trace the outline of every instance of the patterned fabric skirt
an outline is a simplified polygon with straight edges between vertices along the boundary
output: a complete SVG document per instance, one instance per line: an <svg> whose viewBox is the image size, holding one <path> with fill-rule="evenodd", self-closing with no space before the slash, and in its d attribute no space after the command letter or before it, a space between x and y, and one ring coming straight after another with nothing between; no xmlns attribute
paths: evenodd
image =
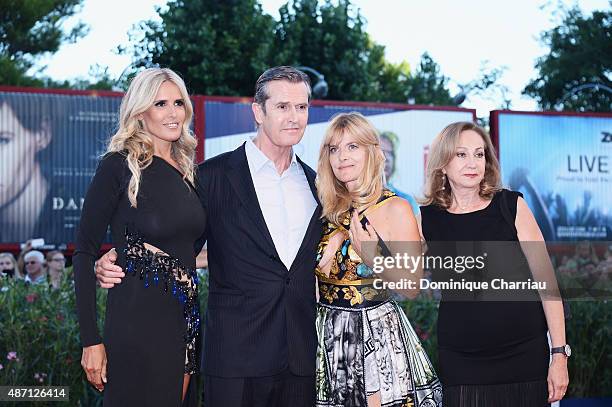
<svg viewBox="0 0 612 407"><path fill-rule="evenodd" d="M317 309L317 329L318 339L316 379L317 383L317 407L367 407L367 396L379 393L382 407L442 407L442 388L431 363L420 343L403 310L394 302L389 300L369 307L356 309L344 308L319 303Z"/></svg>

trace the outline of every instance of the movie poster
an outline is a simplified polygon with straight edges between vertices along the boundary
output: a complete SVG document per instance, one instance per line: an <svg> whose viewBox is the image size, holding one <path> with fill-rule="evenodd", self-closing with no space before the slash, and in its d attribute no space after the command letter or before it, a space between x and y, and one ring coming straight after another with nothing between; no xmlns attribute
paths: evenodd
<svg viewBox="0 0 612 407"><path fill-rule="evenodd" d="M109 137L116 125L120 98L40 93L10 93L0 92L0 243L22 243L29 239L43 238L46 244L58 245L73 242L85 194L100 157L105 150Z"/></svg>
<svg viewBox="0 0 612 407"><path fill-rule="evenodd" d="M500 160L504 184L514 190L521 191L534 214L547 241L597 240L612 240L612 215L610 211L612 204L612 116L554 115L521 114L517 112L498 112Z"/></svg>

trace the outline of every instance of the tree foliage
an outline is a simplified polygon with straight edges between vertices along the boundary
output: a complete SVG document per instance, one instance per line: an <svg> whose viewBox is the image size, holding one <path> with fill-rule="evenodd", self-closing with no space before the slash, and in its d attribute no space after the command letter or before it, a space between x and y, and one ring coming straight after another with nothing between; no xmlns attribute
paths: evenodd
<svg viewBox="0 0 612 407"><path fill-rule="evenodd" d="M159 66L171 67L183 76L191 92L212 95L251 95L256 78L268 67L276 65L308 66L322 73L329 85L329 99L405 103L409 98L420 104L450 104L452 100L446 87L448 79L440 73L439 67L426 53L414 74L407 62L391 63L385 59L385 47L374 42L366 31L366 20L350 0L290 0L279 9L279 21L264 13L259 0L172 0L165 6L157 9L160 19L140 22L130 31L130 46L119 48L121 53L132 54L133 66L117 80L113 79L106 69L98 65L90 69L90 78L57 82L49 78L34 78L26 74L40 54L56 51L62 43L75 40L84 34L84 27L80 24L70 31L63 30L62 25L66 18L75 14L83 0L0 0L0 83L6 84L87 89L107 89L126 84L126 80L142 67Z"/></svg>
<svg viewBox="0 0 612 407"><path fill-rule="evenodd" d="M191 92L212 95L249 95L253 93L254 84L258 76L268 65L267 60L274 21L272 17L263 13L261 6L256 0L236 0L228 1L206 0L178 0L169 3L167 10L157 9L162 22L151 21L141 22L132 34L134 62L136 67L162 66L169 67L177 71L183 76Z"/></svg>
<svg viewBox="0 0 612 407"><path fill-rule="evenodd" d="M281 65L308 66L322 73L329 85L328 99L391 102L406 102L411 88L418 96L418 101L429 104L449 104L450 98L445 87L446 79L439 74L439 67L430 59L413 78L408 63L393 64L385 60L385 47L375 43L365 30L366 21L350 0L329 1L293 0L280 7L278 22L264 12L257 0L235 0L224 2L205 0L176 0L169 3L167 9L157 9L162 21L143 21L131 33L132 48L123 48L121 52L133 54L135 67L166 66L181 72L192 92L213 95L251 95L258 75L270 66Z"/></svg>
<svg viewBox="0 0 612 407"><path fill-rule="evenodd" d="M371 41L365 29L365 22L359 11L353 7L349 0L341 0L334 4L329 0L321 4L316 0L302 0L288 3L279 8L280 19L275 27L271 65L279 65L310 66L325 75L326 81L330 84L328 98L338 100L381 100L378 73L384 66L384 47Z"/></svg>
<svg viewBox="0 0 612 407"><path fill-rule="evenodd" d="M511 107L510 89L501 83L501 79L507 69L507 66L497 67L489 67L489 61L481 61L479 73L473 80L460 86L461 92L464 96L477 96L482 99L491 101L497 104L497 108L509 110ZM459 105L462 103L459 101L460 95L456 95L453 102Z"/></svg>
<svg viewBox="0 0 612 407"><path fill-rule="evenodd" d="M62 26L66 19L79 11L82 0L0 0L0 83L7 85L30 85L43 83L39 80L29 77L26 73L32 66L38 57L46 53L52 53L57 51L62 43L75 41L86 33L86 27L80 23L67 32Z"/></svg>
<svg viewBox="0 0 612 407"><path fill-rule="evenodd" d="M453 105L453 100L447 88L448 78L441 74L439 66L427 53L424 53L421 58L420 64L413 77L410 78L409 83L408 96L411 102L418 104Z"/></svg>
<svg viewBox="0 0 612 407"><path fill-rule="evenodd" d="M365 30L366 20L349 0L341 0L336 3L328 0L321 4L315 0L298 0L285 4L279 11L281 16L275 30L273 64L305 65L313 67L325 75L326 81L330 84L328 98L338 100L349 100L405 103L412 96L417 103L432 104L448 104L452 100L445 86L447 79L439 73L439 67L429 56L425 55L420 67L413 77L408 63L404 61L398 64L391 63L385 59L385 47L374 42Z"/></svg>
<svg viewBox="0 0 612 407"><path fill-rule="evenodd" d="M566 11L561 24L541 34L541 41L551 49L548 54L539 58L536 64L539 76L527 85L523 93L535 98L543 109L554 109L608 112L612 110L612 93L599 89L589 88L581 91L571 92L579 86L590 83L601 84L612 88L612 14L610 10L593 12L591 16L584 16L577 6Z"/></svg>

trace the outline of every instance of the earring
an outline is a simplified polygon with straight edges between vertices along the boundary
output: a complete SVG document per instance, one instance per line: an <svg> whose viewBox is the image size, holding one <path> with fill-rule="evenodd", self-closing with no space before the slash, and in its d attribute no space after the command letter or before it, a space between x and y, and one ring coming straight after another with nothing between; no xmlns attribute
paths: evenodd
<svg viewBox="0 0 612 407"><path fill-rule="evenodd" d="M445 190L446 178L446 176L444 172L442 175L442 184L443 184L441 189L444 190Z"/></svg>

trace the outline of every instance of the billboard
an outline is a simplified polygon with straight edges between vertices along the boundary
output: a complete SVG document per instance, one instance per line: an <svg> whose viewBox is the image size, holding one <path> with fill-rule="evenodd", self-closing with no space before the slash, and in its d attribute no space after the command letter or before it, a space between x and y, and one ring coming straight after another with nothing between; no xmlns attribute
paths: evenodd
<svg viewBox="0 0 612 407"><path fill-rule="evenodd" d="M474 111L466 109L421 108L413 109L405 105L354 104L338 105L331 103L311 106L309 110L309 122L303 139L293 150L307 164L316 170L320 147L329 120L335 113L357 111L367 116L381 134L381 144L387 160L385 171L390 188L416 205L413 197L421 197L425 174L425 164L429 147L432 140L444 127L454 121L474 121ZM210 158L227 151L235 149L249 137L254 137L256 133L250 103L235 103L206 101L206 117L211 117L212 112L217 120L213 123L206 122L205 157Z"/></svg>
<svg viewBox="0 0 612 407"><path fill-rule="evenodd" d="M104 153L109 139L116 129L122 93L99 91L43 90L24 88L0 87L0 244L6 248L33 238L43 238L48 245L73 244L84 197L100 157ZM386 169L391 186L397 193L420 196L428 145L432 138L449 122L461 120L473 121L474 110L455 108L417 107L398 104L390 104L314 101L310 108L309 123L304 139L296 148L297 154L312 167L316 168L319 147L328 121L337 112L358 111L369 117L385 137L382 143L390 165ZM255 132L250 98L210 97L194 95L194 129L199 141L197 157L201 160L235 148Z"/></svg>
<svg viewBox="0 0 612 407"><path fill-rule="evenodd" d="M84 196L99 159L116 124L120 98L85 95L71 95L51 93L0 92L0 243L19 243L31 238L44 238L47 244L60 244L73 242Z"/></svg>
<svg viewBox="0 0 612 407"><path fill-rule="evenodd" d="M593 115L581 114L554 114L522 112L494 111L491 117L498 140L503 183L512 189L522 191L547 241L595 240L612 240L612 175L612 114Z"/></svg>

